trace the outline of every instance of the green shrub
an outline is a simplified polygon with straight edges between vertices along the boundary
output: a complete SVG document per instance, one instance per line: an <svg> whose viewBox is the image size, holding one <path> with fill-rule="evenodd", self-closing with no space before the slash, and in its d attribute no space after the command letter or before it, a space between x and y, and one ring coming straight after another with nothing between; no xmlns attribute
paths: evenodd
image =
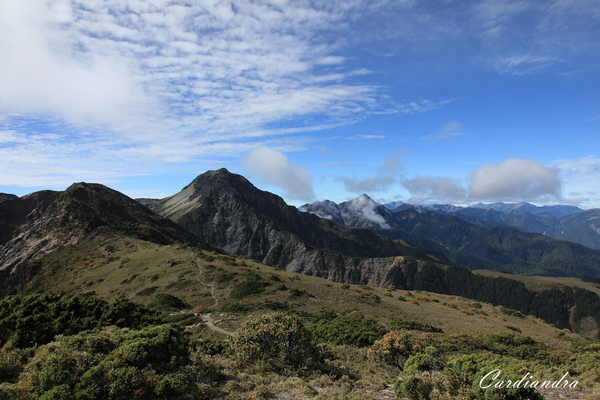
<svg viewBox="0 0 600 400"><path fill-rule="evenodd" d="M411 355L407 360L403 368L403 375L413 375L419 372L430 371L439 371L443 369L445 365L443 361L436 355L437 349L430 346L425 349L425 353Z"/></svg>
<svg viewBox="0 0 600 400"><path fill-rule="evenodd" d="M432 342L431 336L426 333L417 334L412 332L402 331L391 331L380 340L375 341L368 353L370 357L374 357L383 361L389 365L402 369L406 360L412 355L424 352L426 347Z"/></svg>
<svg viewBox="0 0 600 400"><path fill-rule="evenodd" d="M251 277L239 283L234 286L230 293L230 297L233 299L243 299L250 296L259 294L265 291L265 288L270 285L270 283L259 278Z"/></svg>
<svg viewBox="0 0 600 400"><path fill-rule="evenodd" d="M149 307L165 311L178 310L186 309L192 307L186 303L182 300L175 296L169 294L165 294L161 293L156 295L153 300L149 303Z"/></svg>
<svg viewBox="0 0 600 400"><path fill-rule="evenodd" d="M525 374L523 366L519 364L519 360L511 357L505 357L484 352L482 353L463 355L449 361L448 366L454 373L458 375L463 382L469 389L475 398L489 400L542 400L545 398L537 393L535 389L522 387L518 388L496 388L493 386L483 389L481 386L487 387L487 383L492 383L491 379L484 381L482 386L482 379L491 372L497 369L501 370L501 375L500 380L505 381L510 380L513 382L519 381Z"/></svg>
<svg viewBox="0 0 600 400"><path fill-rule="evenodd" d="M428 324L420 323L414 321L398 319L391 319L387 324L390 329L395 330L416 330L424 332L436 333L440 333L444 332L441 329Z"/></svg>
<svg viewBox="0 0 600 400"><path fill-rule="evenodd" d="M318 342L324 342L336 345L349 345L359 347L365 347L370 346L377 340L383 337L387 330L372 319L364 318L361 319L350 317L339 316L332 319L326 318L321 319L309 325L309 328Z"/></svg>
<svg viewBox="0 0 600 400"><path fill-rule="evenodd" d="M24 348L47 343L53 340L56 335L72 335L82 331L94 329L105 326L112 325L123 327L140 328L158 320L155 314L144 306L119 298L110 303L96 296L94 292L82 292L74 294L59 293L55 294L49 293L25 295L8 296L0 300L0 347L10 339L14 340L13 345L19 348Z"/></svg>
<svg viewBox="0 0 600 400"><path fill-rule="evenodd" d="M291 370L304 367L313 367L321 361L320 353L311 340L311 334L305 327L301 319L295 316L279 314L271 314L245 322L231 340L231 348L234 356L241 365L251 365L260 366L270 370Z"/></svg>

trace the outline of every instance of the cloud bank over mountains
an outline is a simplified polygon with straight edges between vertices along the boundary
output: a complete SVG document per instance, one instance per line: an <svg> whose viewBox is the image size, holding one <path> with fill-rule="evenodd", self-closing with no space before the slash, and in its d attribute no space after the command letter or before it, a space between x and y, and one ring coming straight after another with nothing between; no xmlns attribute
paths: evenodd
<svg viewBox="0 0 600 400"><path fill-rule="evenodd" d="M403 179L402 184L414 196L421 201L445 202L504 201L514 202L557 201L564 201L561 192L561 181L558 168L553 166L548 167L544 166L537 160L531 159L511 158L497 164L491 163L485 163L471 172L468 185L464 185L460 180L444 177L425 177L418 175L411 179Z"/></svg>

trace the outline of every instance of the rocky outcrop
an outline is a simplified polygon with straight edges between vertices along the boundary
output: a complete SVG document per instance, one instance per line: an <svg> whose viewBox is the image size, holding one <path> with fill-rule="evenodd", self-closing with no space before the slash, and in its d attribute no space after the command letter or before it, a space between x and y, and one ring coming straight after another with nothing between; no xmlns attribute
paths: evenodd
<svg viewBox="0 0 600 400"><path fill-rule="evenodd" d="M20 198L16 197L0 202L0 245L10 240L18 227L25 224L28 220L32 220L42 215L46 209L60 194L60 192L54 191L44 190L27 195Z"/></svg>

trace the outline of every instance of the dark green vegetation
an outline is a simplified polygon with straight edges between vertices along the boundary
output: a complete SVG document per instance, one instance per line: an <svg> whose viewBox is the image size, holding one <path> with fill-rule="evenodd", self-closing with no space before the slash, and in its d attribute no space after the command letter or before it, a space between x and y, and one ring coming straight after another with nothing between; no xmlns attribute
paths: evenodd
<svg viewBox="0 0 600 400"><path fill-rule="evenodd" d="M428 324L395 319L389 320L387 327L374 320L365 318L355 308L347 313L325 309L299 317L293 314L267 314L244 322L231 338L209 335L207 329L193 332L185 329L187 320L156 313L141 305L122 299L108 302L88 292L77 294L40 294L11 296L2 300L0 367L0 399L167 399L268 398L280 393L316 396L318 386L321 399L352 398L371 398L361 395L365 387L377 390L388 381L390 372L399 376L393 387L398 395L410 399L543 399L536 392L522 389L481 389L477 383L488 372L500 367L508 377L521 377L528 371L534 379L557 380L566 373L579 382L579 387L591 389L597 382L600 353L600 342L562 334L562 344L571 345L569 350L510 333L474 335L444 333ZM23 313L42 335L24 335L32 327L21 324ZM361 331L359 336L348 336L354 327ZM72 324L65 323L65 316L71 316ZM327 325L330 329L325 337L322 333Z"/></svg>
<svg viewBox="0 0 600 400"><path fill-rule="evenodd" d="M122 328L139 328L156 322L157 318L144 307L138 304L122 299L116 299L110 303L98 297L92 292L82 292L74 294L61 293L57 294L49 293L35 294L27 296L9 296L0 300L0 346L4 345L10 340L12 345L21 348L49 343L58 335L72 335L87 330L113 325Z"/></svg>
<svg viewBox="0 0 600 400"><path fill-rule="evenodd" d="M531 314L543 319L561 328L571 328L581 322L584 318L592 317L597 325L600 326L600 297L595 293L576 287L562 286L540 291L529 290L525 284L514 280L503 278L492 278L476 275L462 267L452 266L441 268L432 264L413 261L401 268L391 269L388 280L398 288L408 290L424 290L439 293L457 295L515 309L526 315Z"/></svg>
<svg viewBox="0 0 600 400"><path fill-rule="evenodd" d="M48 295L11 296L2 300L2 306L11 306L1 314L2 339L3 349L0 354L0 399L8 399L123 399L181 399L210 397L210 385L204 384L210 377L211 370L192 355L189 339L177 324L164 324L165 320L143 306L123 300L116 300L110 304L91 293L73 295L64 294Z"/></svg>

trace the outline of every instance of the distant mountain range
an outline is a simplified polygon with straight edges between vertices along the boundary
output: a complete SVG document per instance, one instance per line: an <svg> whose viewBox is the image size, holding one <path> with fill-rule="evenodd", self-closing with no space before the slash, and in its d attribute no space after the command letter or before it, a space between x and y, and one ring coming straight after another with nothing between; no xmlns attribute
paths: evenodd
<svg viewBox="0 0 600 400"><path fill-rule="evenodd" d="M532 233L538 233L558 239L579 243L590 248L600 250L600 209L581 210L577 207L562 205L538 207L527 203L508 204L498 203L488 205L480 203L470 207L458 207L451 205L437 205L425 207L438 213L455 215L470 223L486 227L505 226Z"/></svg>
<svg viewBox="0 0 600 400"><path fill-rule="evenodd" d="M597 276L600 257L600 252L577 243L552 238L523 228L510 225L518 222L511 215L515 214L537 223L539 228L557 221L563 222L562 239L569 233L593 245L600 237L594 229L596 210L575 212L575 207L566 206L538 207L540 214L555 213L559 215L571 212L560 220L523 212L511 211L507 214L488 208L461 208L449 205L440 205L427 208L404 204L380 205L364 194L353 200L338 205L328 200L304 205L299 210L354 227L364 227L375 230L392 239L402 239L431 252L439 254L460 265L488 269L498 268L519 274L564 275L570 276L585 275ZM512 205L519 209L537 209L532 205ZM568 227L564 221L574 221ZM503 209L510 209L510 205L503 205ZM577 226L589 226L586 230ZM490 216L497 216L493 222Z"/></svg>

